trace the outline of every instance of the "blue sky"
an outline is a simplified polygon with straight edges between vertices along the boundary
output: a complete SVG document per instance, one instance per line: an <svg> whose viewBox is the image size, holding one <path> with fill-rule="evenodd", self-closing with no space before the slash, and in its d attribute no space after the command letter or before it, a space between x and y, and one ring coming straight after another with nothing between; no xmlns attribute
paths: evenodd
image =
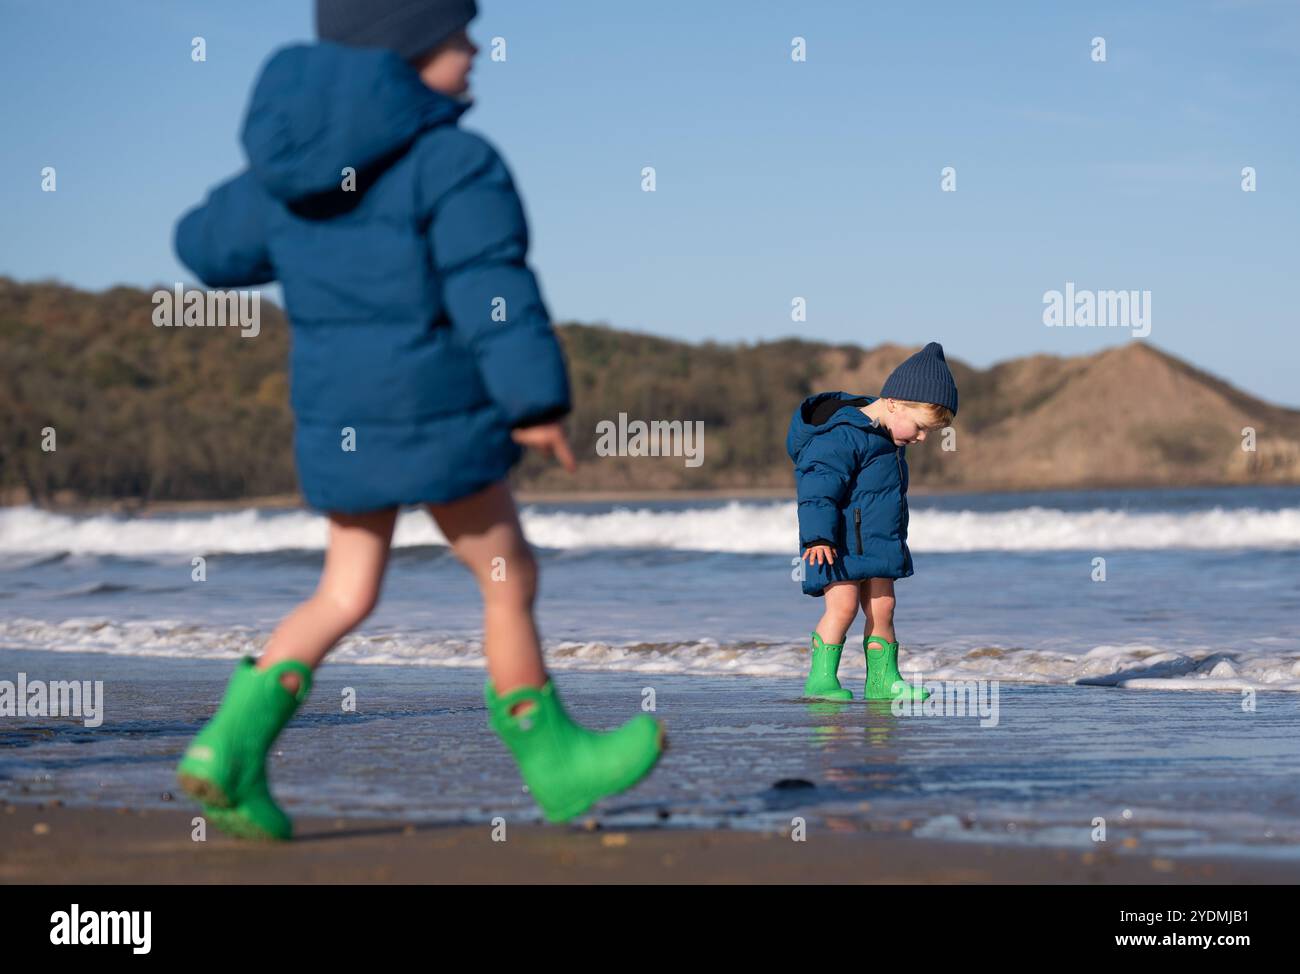
<svg viewBox="0 0 1300 974"><path fill-rule="evenodd" d="M497 143L513 170L530 216L534 265L554 316L695 340L756 341L790 335L863 344L942 342L949 354L978 367L1030 353L1078 354L1137 339L1118 328L1048 328L1042 324L1043 292L1063 288L1151 290L1151 342L1263 398L1300 408L1300 274L1300 4L1289 2L1041 3L675 2L484 0L471 32L481 45L504 36L508 60L479 59L474 75L476 104L462 122ZM97 0L0 0L5 26L0 42L0 219L0 273L24 280L54 278L92 289L189 280L169 247L174 219L243 162L236 132L258 67L276 46L312 37L309 0ZM44 165L58 169L57 193L39 190ZM957 170L957 193L939 191L944 166ZM1258 192L1240 191L1244 166L1257 169ZM793 36L807 38L807 62L789 58ZM641 168L656 168L657 192L641 192ZM790 320L795 296L808 300L808 321ZM207 62L189 58L195 35L206 38ZM1095 35L1106 40L1105 64L1089 57Z"/></svg>

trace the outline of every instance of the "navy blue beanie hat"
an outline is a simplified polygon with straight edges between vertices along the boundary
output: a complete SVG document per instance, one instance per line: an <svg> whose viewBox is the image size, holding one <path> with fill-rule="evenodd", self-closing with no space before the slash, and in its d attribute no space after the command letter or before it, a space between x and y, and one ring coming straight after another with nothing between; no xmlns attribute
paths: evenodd
<svg viewBox="0 0 1300 974"><path fill-rule="evenodd" d="M956 384L946 362L942 346L936 342L931 342L896 368L885 381L881 391L881 398L891 398L917 402L931 403L949 408L955 416L958 405L958 394Z"/></svg>
<svg viewBox="0 0 1300 974"><path fill-rule="evenodd" d="M316 26L319 39L350 46L382 48L394 51L407 61L414 61L464 27L478 14L475 0L316 0Z"/></svg>

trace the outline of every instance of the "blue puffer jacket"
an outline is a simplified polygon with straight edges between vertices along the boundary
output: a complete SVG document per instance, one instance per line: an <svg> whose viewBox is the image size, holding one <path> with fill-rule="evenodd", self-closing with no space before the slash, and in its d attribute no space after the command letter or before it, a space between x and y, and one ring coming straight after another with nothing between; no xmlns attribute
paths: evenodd
<svg viewBox="0 0 1300 974"><path fill-rule="evenodd" d="M809 421L817 405L827 398L874 401L877 397L861 397L843 392L826 392L805 399L793 415L787 438L787 451L795 465L801 552L812 544L828 544L836 550L833 566L804 563L803 592L820 597L830 582L874 578L904 578L913 574L912 559L906 541L909 515L906 500L908 473L904 447L896 447L887 429L866 417L857 406L842 407L820 426Z"/></svg>
<svg viewBox="0 0 1300 974"><path fill-rule="evenodd" d="M292 326L291 401L296 421L295 456L304 497L319 510L355 513L406 504L454 500L504 477L522 451L510 438L511 428L560 417L570 409L567 369L536 281L526 264L527 230L522 206L506 167L488 142L456 126L465 105L424 86L415 71L394 53L323 44L284 47L267 62L255 88L242 131L249 169L220 185L178 224L175 244L179 257L208 287L229 288L281 281ZM356 171L355 192L343 188L347 167ZM344 449L344 428L355 431L353 451Z"/></svg>

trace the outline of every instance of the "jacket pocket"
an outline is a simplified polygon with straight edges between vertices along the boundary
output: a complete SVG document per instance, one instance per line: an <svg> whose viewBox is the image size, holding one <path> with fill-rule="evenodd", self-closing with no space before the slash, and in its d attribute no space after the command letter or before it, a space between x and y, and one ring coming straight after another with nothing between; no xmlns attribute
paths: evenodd
<svg viewBox="0 0 1300 974"><path fill-rule="evenodd" d="M856 554L860 556L863 554L863 549L861 529L861 509L855 508L853 512L855 540L856 544Z"/></svg>

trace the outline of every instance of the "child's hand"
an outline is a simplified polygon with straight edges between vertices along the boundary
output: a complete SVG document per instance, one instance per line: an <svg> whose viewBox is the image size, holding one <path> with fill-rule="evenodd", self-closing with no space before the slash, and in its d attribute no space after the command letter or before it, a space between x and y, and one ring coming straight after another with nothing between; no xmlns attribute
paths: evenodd
<svg viewBox="0 0 1300 974"><path fill-rule="evenodd" d="M805 549L802 557L811 564L834 564L834 549L827 545L815 545Z"/></svg>
<svg viewBox="0 0 1300 974"><path fill-rule="evenodd" d="M512 439L523 446L540 450L545 453L554 455L568 473L576 473L576 463L562 425L558 421L512 430Z"/></svg>

